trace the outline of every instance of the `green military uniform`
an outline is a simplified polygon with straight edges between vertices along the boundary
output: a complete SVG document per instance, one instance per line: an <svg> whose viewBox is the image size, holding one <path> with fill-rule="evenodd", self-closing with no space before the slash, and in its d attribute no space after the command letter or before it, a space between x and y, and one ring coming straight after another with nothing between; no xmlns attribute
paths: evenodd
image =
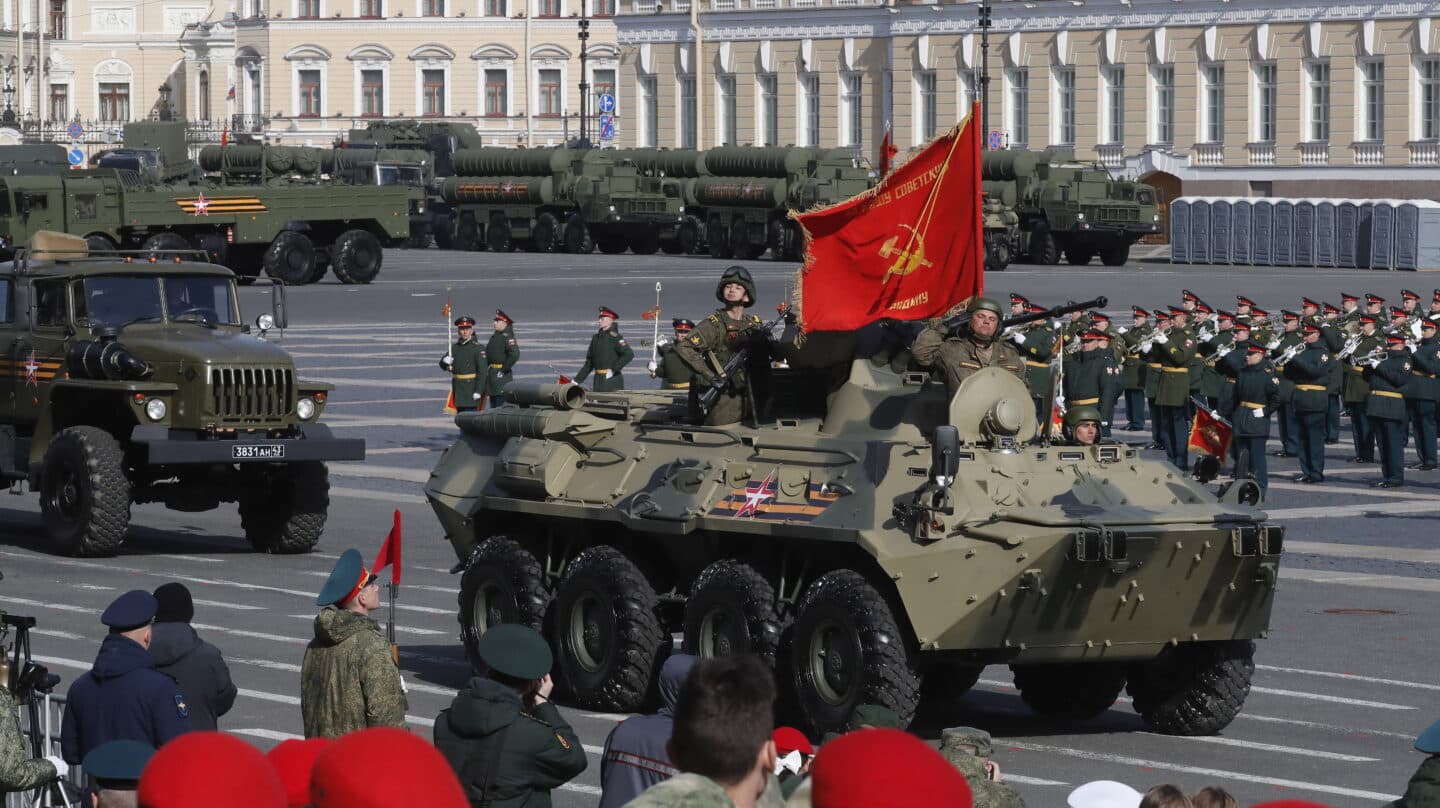
<svg viewBox="0 0 1440 808"><path fill-rule="evenodd" d="M1203 359L1202 363L1200 393L1213 407L1224 397L1227 384L1226 377L1217 370L1217 362L1220 356L1228 353L1234 345L1234 335L1231 329L1224 328L1211 337L1200 342L1196 349Z"/></svg>
<svg viewBox="0 0 1440 808"><path fill-rule="evenodd" d="M993 746L989 732L967 727L943 729L940 752L965 778L971 790L973 808L1024 808L1024 801L1013 788L1003 783L990 779L985 768L985 762L993 753Z"/></svg>
<svg viewBox="0 0 1440 808"><path fill-rule="evenodd" d="M1378 333L1365 334L1361 332L1354 351L1338 359L1343 363L1341 393L1342 403L1350 417L1355 454L1349 462L1374 463L1375 436L1371 430L1366 411L1366 406L1370 390L1366 374L1367 368L1360 360L1384 345L1384 338Z"/></svg>
<svg viewBox="0 0 1440 808"><path fill-rule="evenodd" d="M1403 452L1404 426L1407 416L1404 393L1413 376L1409 351L1404 349L1403 337L1387 337L1387 344L1391 349L1387 357L1372 368L1367 368L1366 375L1371 390L1366 402L1366 413L1376 440L1383 477L1380 484L1385 487L1395 487L1403 484Z"/></svg>
<svg viewBox="0 0 1440 808"><path fill-rule="evenodd" d="M1121 348L1122 360L1122 380L1130 429L1137 430L1143 428L1144 421L1146 365L1138 349L1139 344L1153 332L1153 327L1147 322L1142 322L1117 334L1117 347ZM1144 313L1143 309L1135 306L1135 311Z"/></svg>
<svg viewBox="0 0 1440 808"><path fill-rule="evenodd" d="M677 350L678 344L686 340L694 328L694 324L687 319L677 318L672 322L676 333L674 342L663 342L656 347L659 358L657 366L651 373L652 377L661 378L663 390L686 390L690 388L694 373Z"/></svg>
<svg viewBox="0 0 1440 808"><path fill-rule="evenodd" d="M914 341L911 350L913 359L923 368L937 368L945 381L948 400L953 398L961 382L985 367L1000 367L1012 373L1028 385L1026 370L1019 353L1010 342L998 339L999 333L989 340L976 336L967 326L960 334L950 335L944 330L943 321L938 318L930 321ZM967 308L972 314L982 309L992 312L1003 322L1003 315L995 302L986 298L976 298Z"/></svg>
<svg viewBox="0 0 1440 808"><path fill-rule="evenodd" d="M1067 361L1063 380L1064 396L1067 409L1079 406L1091 406L1100 409L1106 384L1106 375L1112 368L1108 361L1108 352L1099 348L1088 350L1083 349ZM1096 332L1091 331L1080 334L1082 342L1097 337Z"/></svg>
<svg viewBox="0 0 1440 808"><path fill-rule="evenodd" d="M608 328L600 330L592 337L585 360L575 379L576 383L583 383L592 370L597 374L593 388L595 392L614 392L624 389L622 369L634 359L634 352L620 333L617 326L613 324ZM602 306L601 315L618 321L618 315Z"/></svg>
<svg viewBox="0 0 1440 808"><path fill-rule="evenodd" d="M1400 799L1386 804L1385 808L1440 808L1440 755L1432 755L1421 763L1408 782L1404 793Z"/></svg>
<svg viewBox="0 0 1440 808"><path fill-rule="evenodd" d="M625 804L625 808L734 808L734 803L721 785L700 774L681 773L651 787L634 799Z"/></svg>
<svg viewBox="0 0 1440 808"><path fill-rule="evenodd" d="M1284 355L1304 341L1301 328L1291 331L1285 331L1271 340L1278 340L1277 347L1271 349L1270 357L1275 363L1281 378L1280 387L1281 404L1278 410L1278 425L1282 447L1277 456L1297 456L1300 451L1300 438L1298 430L1298 422L1293 408L1294 380L1290 375L1285 373ZM1285 318L1287 322L1293 320L1298 323L1298 315L1286 311Z"/></svg>
<svg viewBox="0 0 1440 808"><path fill-rule="evenodd" d="M16 704L9 690L0 685L0 794L25 791L55 780L58 776L55 765L44 759L31 759L28 746L21 732Z"/></svg>
<svg viewBox="0 0 1440 808"><path fill-rule="evenodd" d="M484 362L488 364L483 392L490 397L493 404L500 404L505 387L512 379L512 369L518 361L520 354L513 328L513 321L501 311L497 310L496 319L505 321L505 328L501 331L493 331L484 350Z"/></svg>
<svg viewBox="0 0 1440 808"><path fill-rule="evenodd" d="M1237 479L1251 474L1263 493L1268 490L1268 463L1266 449L1271 415L1279 403L1279 379L1269 361L1262 360L1257 365L1250 365L1240 358L1239 365L1228 356L1222 367L1236 374L1235 395L1221 407L1221 414L1232 420ZM1241 350L1250 352L1252 345L1256 354L1264 353L1263 346L1248 342Z"/></svg>
<svg viewBox="0 0 1440 808"><path fill-rule="evenodd" d="M1161 443L1171 463L1182 471L1188 469L1188 447L1189 427L1188 408L1190 392L1189 368L1195 355L1195 343L1192 335L1183 328L1172 328L1152 349L1152 356L1159 364L1159 376L1155 400L1159 418Z"/></svg>
<svg viewBox="0 0 1440 808"><path fill-rule="evenodd" d="M441 368L452 374L452 393L456 410L468 410L476 407L483 390L480 378L480 373L485 364L484 352L472 333L453 344L447 357L443 357L439 362ZM458 327L473 327L475 322L473 318L462 316L453 322Z"/></svg>
<svg viewBox="0 0 1440 808"><path fill-rule="evenodd" d="M768 368L771 357L770 336L759 316L743 313L737 319L729 314L731 306L724 296L726 286L738 283L744 290L743 301L732 306L747 308L753 304L756 295L753 281L749 273L741 267L733 266L725 271L716 287L716 297L723 305L697 324L687 339L677 344L676 351L705 388L717 382L717 369L723 368L742 348L748 348L746 367L742 375L748 378L730 379L705 417L705 424L722 425L740 422L744 417L747 392L755 394L754 377Z"/></svg>
<svg viewBox="0 0 1440 808"><path fill-rule="evenodd" d="M1032 399L1035 403L1038 421L1043 424L1047 421L1048 404L1045 400L1050 388L1051 362L1057 345L1056 332L1043 320L1014 333L1011 338L1024 363L1027 381Z"/></svg>
<svg viewBox="0 0 1440 808"><path fill-rule="evenodd" d="M1317 339L1304 347L1283 369L1283 376L1295 384L1290 413L1298 441L1298 455L1302 481L1316 482L1323 479L1325 420L1328 403L1327 383L1333 361L1323 342ZM1318 336L1319 328L1308 323L1304 328Z"/></svg>

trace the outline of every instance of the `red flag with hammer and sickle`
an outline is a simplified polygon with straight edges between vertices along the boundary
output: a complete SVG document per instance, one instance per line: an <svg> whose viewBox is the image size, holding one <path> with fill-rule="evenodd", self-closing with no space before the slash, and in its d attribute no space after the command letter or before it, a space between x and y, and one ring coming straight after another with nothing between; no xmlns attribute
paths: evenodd
<svg viewBox="0 0 1440 808"><path fill-rule="evenodd" d="M806 233L807 251L799 285L801 328L806 331L847 331L882 319L915 320L939 316L958 303L982 292L984 256L981 198L980 139L977 105L966 119L925 147L919 154L881 180L877 187L835 206L794 216Z"/></svg>

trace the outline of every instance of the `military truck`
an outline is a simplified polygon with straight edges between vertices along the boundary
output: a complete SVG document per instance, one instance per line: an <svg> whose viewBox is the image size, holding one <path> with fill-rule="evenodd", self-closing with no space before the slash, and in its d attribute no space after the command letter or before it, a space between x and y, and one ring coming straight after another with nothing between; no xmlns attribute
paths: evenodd
<svg viewBox="0 0 1440 808"><path fill-rule="evenodd" d="M338 145L337 155L352 150L378 150L385 153L385 160L402 163L421 163L426 165L426 196L423 211L418 215L412 215L412 247L428 246L432 237L439 248L451 249L455 221L449 205L440 195L439 181L455 175L450 156L460 149L475 149L484 147L483 138L473 125L447 122L385 121L372 121L363 129L351 129Z"/></svg>
<svg viewBox="0 0 1440 808"><path fill-rule="evenodd" d="M642 707L677 631L687 651L705 656L750 652L772 664L808 726L817 733L840 728L861 703L883 704L910 721L922 689L964 693L988 665L1009 665L1023 701L1056 720L1089 718L1108 710L1126 687L1140 716L1158 732L1207 735L1225 727L1241 709L1253 670L1254 640L1265 635L1274 601L1284 530L1254 508L1254 483L1216 495L1194 478L1123 445L1030 445L1038 426L1026 383L1001 369L983 369L959 384L952 398L930 374L909 371L908 349L851 334L811 334L805 345L825 359L812 361L787 349L788 367L768 371L758 423L702 426L683 395L658 390L588 394L576 385L508 385L505 406L458 416L459 437L437 461L424 491L459 560L459 634L473 659L477 640L493 625L518 622L544 632L556 654L557 678L575 701L589 709L624 712Z"/></svg>
<svg viewBox="0 0 1440 808"><path fill-rule="evenodd" d="M1098 255L1106 266L1122 266L1128 259L1130 246L1144 236L1160 231L1156 189L1144 183L1113 179L1107 170L1093 163L1077 162L1073 149L1053 147L1042 151L1004 150L983 152L982 162L983 187L986 195L1015 211L1019 218L1019 249L1031 263L1055 265L1063 254L1070 264L1085 265Z"/></svg>
<svg viewBox="0 0 1440 808"><path fill-rule="evenodd" d="M45 174L58 173L70 170L66 149L58 143L44 143L28 144L0 145L0 175Z"/></svg>
<svg viewBox="0 0 1440 808"><path fill-rule="evenodd" d="M1012 261L1017 252L1020 238L1020 219L1014 210L985 193L981 212L985 246L985 270L990 271L1004 271Z"/></svg>
<svg viewBox="0 0 1440 808"><path fill-rule="evenodd" d="M450 242L456 249L509 251L519 247L538 252L590 253L598 247L605 254L619 254L629 249L637 254L654 254L663 241L675 239L684 209L680 200L665 193L658 179L642 175L636 167L606 151L587 148L463 148L450 156L455 175L440 182L440 195L454 221Z"/></svg>
<svg viewBox="0 0 1440 808"><path fill-rule="evenodd" d="M82 237L41 230L0 267L0 287L10 315L0 328L0 384L7 388L5 416L0 419L0 476L39 493L43 526L56 553L85 556L112 556L126 537L132 504L160 503L173 510L199 512L236 502L244 535L257 551L296 554L310 550L321 536L327 517L329 484L326 461L364 459L364 440L336 438L320 420L333 385L299 379L289 354L265 337L268 329L286 327L285 289L274 284L271 311L257 316L255 330L243 323L234 273L195 251L92 254Z"/></svg>

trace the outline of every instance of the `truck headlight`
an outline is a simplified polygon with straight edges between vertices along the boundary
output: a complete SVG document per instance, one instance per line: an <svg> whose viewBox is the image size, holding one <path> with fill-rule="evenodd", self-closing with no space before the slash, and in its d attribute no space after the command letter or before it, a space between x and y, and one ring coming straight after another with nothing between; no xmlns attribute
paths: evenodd
<svg viewBox="0 0 1440 808"><path fill-rule="evenodd" d="M166 402L160 398L149 398L145 403L144 410L147 417L152 421L158 422L163 420L169 411Z"/></svg>
<svg viewBox="0 0 1440 808"><path fill-rule="evenodd" d="M1160 221L1160 217L1158 213L1152 215L1152 219L1155 223Z"/></svg>
<svg viewBox="0 0 1440 808"><path fill-rule="evenodd" d="M273 315L268 313L257 315L256 324L259 331L264 332L271 330L275 327L275 321Z"/></svg>
<svg viewBox="0 0 1440 808"><path fill-rule="evenodd" d="M609 208L609 212L613 213L616 211L616 207L614 205L610 205Z"/></svg>
<svg viewBox="0 0 1440 808"><path fill-rule="evenodd" d="M296 409L296 415L301 420L310 420L315 416L316 410L316 405L313 399L307 397L303 397L297 400Z"/></svg>
<svg viewBox="0 0 1440 808"><path fill-rule="evenodd" d="M1078 221L1084 221L1086 219L1084 212L1079 212L1076 217Z"/></svg>

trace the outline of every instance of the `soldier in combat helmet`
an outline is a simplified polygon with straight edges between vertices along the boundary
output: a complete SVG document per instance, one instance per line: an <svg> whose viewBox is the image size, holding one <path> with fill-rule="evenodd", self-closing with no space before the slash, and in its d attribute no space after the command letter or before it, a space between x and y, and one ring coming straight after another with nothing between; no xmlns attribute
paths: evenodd
<svg viewBox="0 0 1440 808"><path fill-rule="evenodd" d="M1024 808L1025 803L1013 788L1002 783L999 766L990 759L993 752L993 744L990 734L984 730L968 727L945 728L942 732L941 753L965 778L970 787L975 808Z"/></svg>
<svg viewBox="0 0 1440 808"><path fill-rule="evenodd" d="M716 288L716 297L722 306L697 324L688 337L677 344L676 350L683 361L706 386L714 384L725 364L744 346L751 346L745 376L754 377L755 371L767 367L771 358L770 338L758 316L744 312L755 303L756 293L753 279L746 268L736 265L725 270ZM706 416L705 423L709 425L722 425L740 422L744 415L748 393L755 393L751 378L729 378L726 387Z"/></svg>
<svg viewBox="0 0 1440 808"><path fill-rule="evenodd" d="M1024 384L1027 380L1024 363L1015 347L1008 342L997 339L1003 315L999 305L989 298L974 298L966 308L972 319L955 335L945 333L942 319L932 320L913 342L912 354L917 363L924 368L937 367L945 381L948 399L953 397L962 381L985 367L999 367L1014 373Z"/></svg>

